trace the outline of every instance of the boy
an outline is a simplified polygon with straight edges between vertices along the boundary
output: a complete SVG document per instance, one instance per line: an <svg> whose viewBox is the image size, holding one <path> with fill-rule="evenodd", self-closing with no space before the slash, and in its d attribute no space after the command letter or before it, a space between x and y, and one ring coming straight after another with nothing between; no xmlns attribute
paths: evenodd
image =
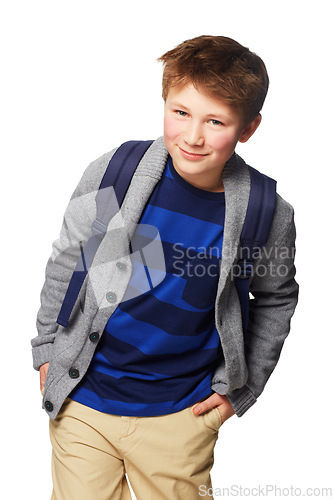
<svg viewBox="0 0 333 500"><path fill-rule="evenodd" d="M208 498L214 447L220 426L234 414L241 416L255 403L277 363L297 302L298 286L295 280L294 253L295 231L292 207L278 195L267 244L256 260L250 283L251 299L247 331L243 333L241 311L233 271L239 257L240 238L249 199L250 183L248 165L234 152L237 142L247 142L259 125L269 82L265 66L259 57L235 41L225 37L202 36L184 42L159 58L164 63L163 96L165 103L164 136L153 142L136 169L120 211L111 219L75 305L67 327L57 324L57 318L71 277L96 215L95 196L114 150L89 165L76 189L66 212L61 234L48 263L37 321L39 334L32 342L35 369L39 369L44 408L50 417L52 450L53 500L130 499L127 474L138 500Z"/></svg>

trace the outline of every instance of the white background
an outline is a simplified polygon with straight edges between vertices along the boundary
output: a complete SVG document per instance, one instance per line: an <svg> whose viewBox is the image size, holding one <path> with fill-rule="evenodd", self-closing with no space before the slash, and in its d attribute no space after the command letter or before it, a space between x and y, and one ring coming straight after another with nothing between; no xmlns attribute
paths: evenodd
<svg viewBox="0 0 333 500"><path fill-rule="evenodd" d="M270 485L283 489L284 497L290 488L332 488L332 266L331 262L332 228L331 218L332 48L330 2L284 1L170 1L162 3L145 1L114 2L97 0L13 1L0 4L1 78L1 151L2 277L1 431L2 467L1 498L45 500L51 496L50 447L48 433L48 417L41 407L38 373L32 369L30 339L36 335L35 322L46 261L51 251L51 242L57 238L66 204L86 165L125 140L155 138L162 135L163 103L161 96L162 67L155 59L185 39L204 34L230 36L258 53L266 63L271 82L260 127L249 143L239 146L236 151L256 168L277 179L279 193L294 206L297 229L297 278L300 285L300 301L279 363L258 402L241 418L233 417L222 426L215 452L215 463L212 475L214 487L239 489Z"/></svg>

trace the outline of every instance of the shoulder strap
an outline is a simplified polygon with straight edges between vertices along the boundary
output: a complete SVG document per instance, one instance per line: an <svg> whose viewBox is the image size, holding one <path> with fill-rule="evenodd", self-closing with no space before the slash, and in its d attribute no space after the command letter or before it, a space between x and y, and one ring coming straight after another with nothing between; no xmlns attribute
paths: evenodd
<svg viewBox="0 0 333 500"><path fill-rule="evenodd" d="M153 141L128 141L119 147L112 157L109 163L101 182L96 198L96 218L93 223L91 229L91 235L81 252L67 289L57 320L57 324L67 327L71 313L80 291L98 248L106 233L108 225L111 219L118 211L122 204L133 175L142 157ZM110 195L110 190L105 188L113 187L116 198Z"/></svg>
<svg viewBox="0 0 333 500"><path fill-rule="evenodd" d="M268 238L275 209L276 199L276 181L262 173L252 167L248 166L251 180L251 187L249 201L246 215L241 236L241 247L261 247L265 245Z"/></svg>
<svg viewBox="0 0 333 500"><path fill-rule="evenodd" d="M246 215L241 235L240 247L241 245L240 255L235 282L240 301L242 315L243 329L244 333L246 333L248 323L249 309L249 283L253 270L255 253L266 244L269 234L274 214L276 202L276 181L273 179L261 173L252 167L248 166L250 174L251 183L250 194Z"/></svg>

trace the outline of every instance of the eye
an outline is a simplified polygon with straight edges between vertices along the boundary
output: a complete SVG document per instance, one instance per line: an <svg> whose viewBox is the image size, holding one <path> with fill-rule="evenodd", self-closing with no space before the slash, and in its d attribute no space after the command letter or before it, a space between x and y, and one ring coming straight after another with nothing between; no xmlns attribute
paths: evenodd
<svg viewBox="0 0 333 500"><path fill-rule="evenodd" d="M185 111L179 110L174 111L180 116L187 116L187 113Z"/></svg>
<svg viewBox="0 0 333 500"><path fill-rule="evenodd" d="M222 126L223 124L221 121L213 119L211 119L210 122L215 126Z"/></svg>

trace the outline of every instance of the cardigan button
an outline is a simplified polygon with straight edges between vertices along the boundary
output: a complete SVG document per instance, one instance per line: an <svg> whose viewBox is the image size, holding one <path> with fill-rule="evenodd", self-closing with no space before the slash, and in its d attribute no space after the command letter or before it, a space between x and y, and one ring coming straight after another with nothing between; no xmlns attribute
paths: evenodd
<svg viewBox="0 0 333 500"><path fill-rule="evenodd" d="M117 298L116 294L113 292L109 292L106 294L106 298L108 302L112 303L116 302Z"/></svg>
<svg viewBox="0 0 333 500"><path fill-rule="evenodd" d="M48 412L52 412L53 410L53 404L49 401L45 401L45 408Z"/></svg>
<svg viewBox="0 0 333 500"><path fill-rule="evenodd" d="M69 371L69 376L74 379L79 377L79 370L75 369L76 368L71 368Z"/></svg>
<svg viewBox="0 0 333 500"><path fill-rule="evenodd" d="M122 271L125 271L127 268L126 264L121 262L117 262L116 265L117 268Z"/></svg>
<svg viewBox="0 0 333 500"><path fill-rule="evenodd" d="M100 337L99 333L97 332L92 332L89 336L90 341L94 343L98 342L98 341Z"/></svg>

